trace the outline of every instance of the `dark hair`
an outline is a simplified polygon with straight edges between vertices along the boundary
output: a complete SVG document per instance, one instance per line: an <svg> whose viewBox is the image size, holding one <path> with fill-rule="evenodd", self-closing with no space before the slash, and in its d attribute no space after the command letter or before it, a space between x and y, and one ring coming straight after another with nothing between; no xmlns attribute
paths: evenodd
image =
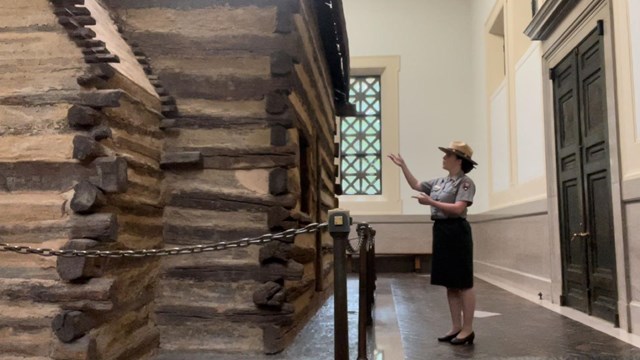
<svg viewBox="0 0 640 360"><path fill-rule="evenodd" d="M456 154L456 158L461 160L461 167L462 171L466 174L470 172L470 171L474 169L474 165L468 160L464 158L457 155Z"/></svg>

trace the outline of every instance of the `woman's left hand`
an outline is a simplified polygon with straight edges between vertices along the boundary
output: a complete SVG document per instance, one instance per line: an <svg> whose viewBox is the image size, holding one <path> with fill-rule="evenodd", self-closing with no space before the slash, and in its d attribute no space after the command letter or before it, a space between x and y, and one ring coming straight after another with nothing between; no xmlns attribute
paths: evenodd
<svg viewBox="0 0 640 360"><path fill-rule="evenodd" d="M416 198L420 204L426 205L430 205L433 203L433 199L428 195L426 193L420 192L419 192L417 196L412 196L412 198Z"/></svg>

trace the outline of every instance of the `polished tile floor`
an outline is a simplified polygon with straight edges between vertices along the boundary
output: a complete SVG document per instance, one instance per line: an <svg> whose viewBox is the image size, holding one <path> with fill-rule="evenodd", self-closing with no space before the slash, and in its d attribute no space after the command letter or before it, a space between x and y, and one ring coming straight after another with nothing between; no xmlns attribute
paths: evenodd
<svg viewBox="0 0 640 360"><path fill-rule="evenodd" d="M476 278L477 300L477 311L474 327L477 335L474 345L456 346L437 342L436 337L445 333L449 326L448 312L444 288L429 285L429 276L413 274L380 274L377 283L374 328L370 330L372 341L368 347L367 360L405 360L448 359L512 359L516 360L541 359L640 359L640 348L587 326ZM282 353L270 356L262 355L232 357L217 355L212 357L207 355L188 357L193 360L215 359L226 360L238 359L257 360L330 360L334 359L333 330L333 298L329 298L325 305L296 338L293 344ZM350 360L357 360L357 337L358 285L356 277L348 279L348 311L350 350Z"/></svg>

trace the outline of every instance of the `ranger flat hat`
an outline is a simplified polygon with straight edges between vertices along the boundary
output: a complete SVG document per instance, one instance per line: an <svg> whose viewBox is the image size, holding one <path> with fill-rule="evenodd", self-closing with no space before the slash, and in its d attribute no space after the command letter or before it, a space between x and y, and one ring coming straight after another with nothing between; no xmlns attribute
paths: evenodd
<svg viewBox="0 0 640 360"><path fill-rule="evenodd" d="M473 150L469 145L464 142L460 141L452 141L448 147L437 147L442 151L446 153L450 153L458 156L470 162L474 165L479 165L474 161L472 160Z"/></svg>

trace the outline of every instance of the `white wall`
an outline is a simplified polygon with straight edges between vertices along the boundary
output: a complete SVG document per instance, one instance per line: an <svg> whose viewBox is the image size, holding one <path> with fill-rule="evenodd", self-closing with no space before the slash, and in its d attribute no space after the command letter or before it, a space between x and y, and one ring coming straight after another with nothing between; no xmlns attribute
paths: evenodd
<svg viewBox="0 0 640 360"><path fill-rule="evenodd" d="M478 57L473 54L471 31L471 9L475 0L344 0L344 6L351 56L374 56L399 55L401 59L400 81L400 152L406 160L417 179L428 179L446 175L441 166L442 152L438 151L437 146L447 146L451 140L462 140L467 142L475 149L474 159L481 165L470 174L479 189L474 206L470 209L470 213L478 213L487 207L487 197L482 190L487 188L486 171L483 166L488 164L486 148L486 125L479 125L485 118L477 112L474 67ZM401 191L404 214L426 214L428 210L411 199L413 192L403 180ZM383 171L388 171L394 166L386 157L383 163Z"/></svg>
<svg viewBox="0 0 640 360"><path fill-rule="evenodd" d="M473 120L473 138L469 141L475 144L474 149L479 159L489 159L489 150L490 144L488 138L489 130L487 126L487 116L488 116L485 73L486 75L485 33L484 29L485 23L494 5L496 0L470 0L471 6L471 22L470 20L472 70L472 111L474 115ZM474 170L474 179L478 187L485 190L476 192L475 213L485 211L489 208L489 165L487 160L485 166L481 166Z"/></svg>

